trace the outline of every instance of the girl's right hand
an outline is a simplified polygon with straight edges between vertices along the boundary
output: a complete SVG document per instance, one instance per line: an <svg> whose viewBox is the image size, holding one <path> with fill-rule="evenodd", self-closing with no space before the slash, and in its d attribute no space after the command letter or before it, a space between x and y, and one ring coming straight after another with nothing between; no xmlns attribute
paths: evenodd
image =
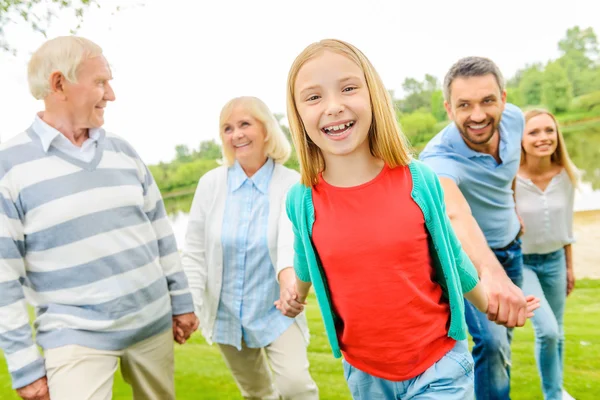
<svg viewBox="0 0 600 400"><path fill-rule="evenodd" d="M540 299L536 297L533 295L528 295L527 297L526 295L527 307L527 318L532 318L534 315L534 311L540 307Z"/></svg>

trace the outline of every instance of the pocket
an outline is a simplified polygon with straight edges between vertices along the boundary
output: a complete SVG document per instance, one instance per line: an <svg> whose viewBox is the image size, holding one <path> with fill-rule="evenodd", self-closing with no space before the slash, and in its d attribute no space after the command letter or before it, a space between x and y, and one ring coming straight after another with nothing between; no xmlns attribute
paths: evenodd
<svg viewBox="0 0 600 400"><path fill-rule="evenodd" d="M450 376L457 378L464 375L468 376L472 374L474 369L474 361L468 347L467 339L462 341L457 341L454 347L438 362L441 369Z"/></svg>

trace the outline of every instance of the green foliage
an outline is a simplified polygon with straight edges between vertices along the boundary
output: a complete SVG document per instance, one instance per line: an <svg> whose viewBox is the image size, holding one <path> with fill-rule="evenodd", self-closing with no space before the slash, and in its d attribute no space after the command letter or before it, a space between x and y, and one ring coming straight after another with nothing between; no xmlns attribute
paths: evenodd
<svg viewBox="0 0 600 400"><path fill-rule="evenodd" d="M559 42L558 47L562 54L558 61L565 70L570 81L573 87L573 92L574 96L582 95L596 90L600 90L600 67L598 64L598 57L600 53L597 38L592 28L581 29L580 27L576 26L567 30L566 37Z"/></svg>
<svg viewBox="0 0 600 400"><path fill-rule="evenodd" d="M558 62L553 62L548 64L544 72L542 88L542 101L551 112L558 113L567 111L573 96L572 93L572 86L565 71Z"/></svg>
<svg viewBox="0 0 600 400"><path fill-rule="evenodd" d="M0 49L16 53L16 51L5 38L4 31L5 26L16 19L21 19L30 24L32 30L41 34L45 37L48 27L58 11L65 9L72 9L79 22L79 24L72 30L72 34L79 29L85 12L92 4L99 6L96 0L0 0Z"/></svg>
<svg viewBox="0 0 600 400"><path fill-rule="evenodd" d="M522 103L520 105L524 106L529 105L539 105L542 101L542 89L544 78L544 74L541 67L539 65L535 65L524 70L518 88L521 97L520 99Z"/></svg>
<svg viewBox="0 0 600 400"><path fill-rule="evenodd" d="M571 111L582 112L587 112L591 111L600 106L600 90L599 90L573 99L571 106Z"/></svg>
<svg viewBox="0 0 600 400"><path fill-rule="evenodd" d="M417 146L430 138L435 134L434 130L437 122L436 118L430 113L422 111L421 111L399 116L399 122L403 132L406 135L413 146Z"/></svg>
<svg viewBox="0 0 600 400"><path fill-rule="evenodd" d="M431 113L437 121L444 121L447 119L447 115L446 110L444 106L444 99L442 90L435 90L431 95L430 105L431 109Z"/></svg>
<svg viewBox="0 0 600 400"><path fill-rule="evenodd" d="M402 86L405 93L404 99L396 101L396 107L400 112L407 113L413 112L423 108L430 110L431 108L432 93L439 89L439 83L436 77L426 74L423 81L419 81L413 78L406 78L404 81Z"/></svg>

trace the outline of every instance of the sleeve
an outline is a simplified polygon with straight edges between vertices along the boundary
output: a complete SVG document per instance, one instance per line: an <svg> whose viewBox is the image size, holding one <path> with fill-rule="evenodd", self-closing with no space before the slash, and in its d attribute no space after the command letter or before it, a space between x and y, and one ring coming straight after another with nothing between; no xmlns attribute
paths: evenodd
<svg viewBox="0 0 600 400"><path fill-rule="evenodd" d="M7 189L0 187L0 348L4 353L12 380L12 385L15 389L23 387L46 375L44 362L32 338L32 333L22 283L25 277L25 265L24 261L25 249L23 228L17 207L11 198Z"/></svg>
<svg viewBox="0 0 600 400"><path fill-rule="evenodd" d="M189 220L183 248L182 259L183 268L187 277L195 306L195 311L198 316L203 305L202 294L206 290L207 274L206 246L205 239L206 215L207 203L213 192L205 183L206 175L199 182L193 200L189 216Z"/></svg>
<svg viewBox="0 0 600 400"><path fill-rule="evenodd" d="M300 184L295 184L288 194L286 202L286 209L287 215L291 222L293 232L294 268L298 279L304 282L311 282L307 259L302 236L301 237L299 226L300 221L298 217L297 207L299 203L302 203L302 193Z"/></svg>
<svg viewBox="0 0 600 400"><path fill-rule="evenodd" d="M144 198L144 211L151 223L157 239L158 245L160 264L167 281L169 293L171 298L172 312L173 315L179 315L194 312L194 306L192 297L188 285L188 281L182 267L175 237L167 215L163 200L159 190L148 168L139 160L142 176L142 182Z"/></svg>
<svg viewBox="0 0 600 400"><path fill-rule="evenodd" d="M277 256L276 275L278 279L280 273L283 269L294 266L294 242L295 238L293 225L287 214L286 205L288 190L282 197L280 208L280 213L278 222L277 241Z"/></svg>
<svg viewBox="0 0 600 400"><path fill-rule="evenodd" d="M446 211L443 189L437 176L433 175L433 179L435 184L435 189L437 193L439 203L441 208L440 212L443 217L442 223L445 225L445 229L454 257L459 276L463 294L469 292L476 286L479 281L478 273L473 263L462 248L461 244L456 235Z"/></svg>

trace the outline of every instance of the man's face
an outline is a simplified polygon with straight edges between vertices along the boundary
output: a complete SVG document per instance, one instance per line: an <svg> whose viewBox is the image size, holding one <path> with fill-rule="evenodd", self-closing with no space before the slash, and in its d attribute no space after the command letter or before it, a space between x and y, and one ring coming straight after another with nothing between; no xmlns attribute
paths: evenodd
<svg viewBox="0 0 600 400"><path fill-rule="evenodd" d="M453 120L467 144L477 146L489 143L497 131L506 102L506 91L501 91L493 74L473 77L461 77L454 79L450 87L450 103L445 102L446 110L450 119Z"/></svg>
<svg viewBox="0 0 600 400"><path fill-rule="evenodd" d="M115 101L115 94L109 82L112 78L112 74L109 66L106 60L103 56L91 57L80 63L77 74L77 83L65 82L64 89L66 100L63 104L71 118L77 128L98 128L102 126L104 122L104 109L109 101Z"/></svg>

